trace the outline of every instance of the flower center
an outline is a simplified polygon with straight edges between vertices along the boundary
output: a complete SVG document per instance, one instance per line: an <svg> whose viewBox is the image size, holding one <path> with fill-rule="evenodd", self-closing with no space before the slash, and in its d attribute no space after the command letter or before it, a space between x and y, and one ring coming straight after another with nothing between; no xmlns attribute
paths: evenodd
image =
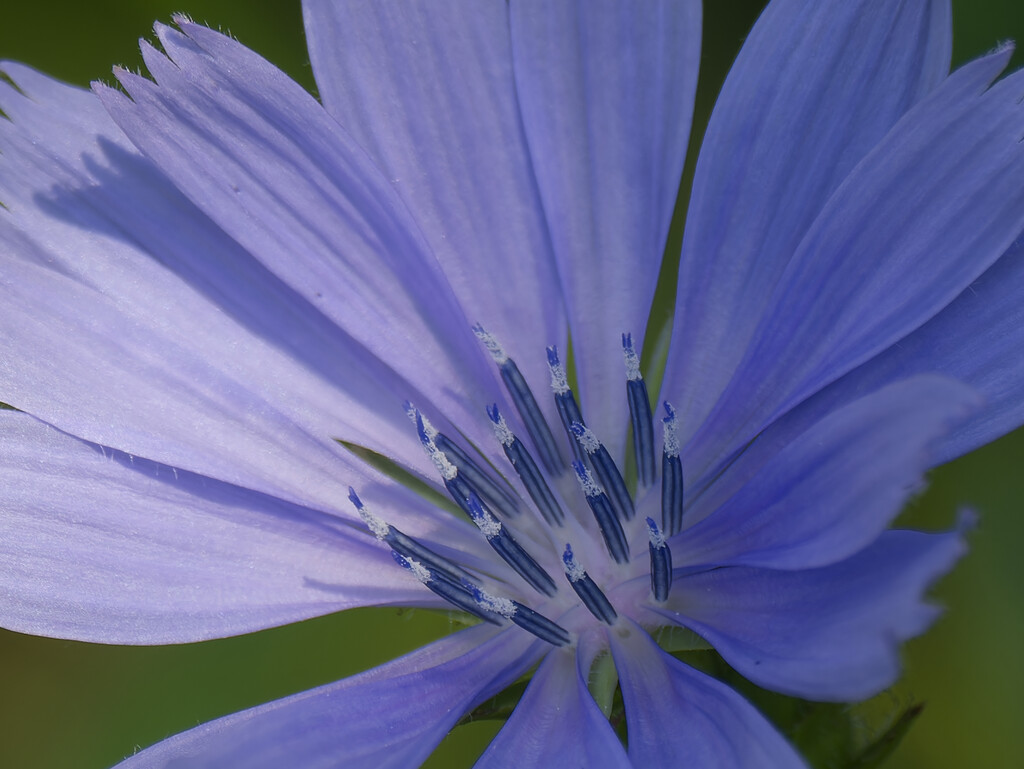
<svg viewBox="0 0 1024 769"><path fill-rule="evenodd" d="M405 404L420 440L453 501L477 527L494 552L529 587L491 578L461 565L380 519L350 488L350 499L371 532L391 549L395 561L453 607L496 625L512 622L556 647L573 643L587 616L613 626L620 615L604 590L637 577L641 535L647 544L652 599L664 603L672 586L672 558L667 539L682 529L683 479L675 411L665 402L660 503L661 524L646 516L644 528L635 518L638 501L648 502L657 479L653 420L648 393L630 334L622 335L626 382L637 474L637 499L632 494L616 461L585 421L555 347L547 348L552 396L573 457L568 465L527 381L494 336L478 325L473 330L494 360L534 451L513 431L495 403L486 409L504 453L533 504L532 508L449 436L437 430L413 404ZM576 598L561 590L552 574L559 565ZM576 475L577 488L566 480Z"/></svg>

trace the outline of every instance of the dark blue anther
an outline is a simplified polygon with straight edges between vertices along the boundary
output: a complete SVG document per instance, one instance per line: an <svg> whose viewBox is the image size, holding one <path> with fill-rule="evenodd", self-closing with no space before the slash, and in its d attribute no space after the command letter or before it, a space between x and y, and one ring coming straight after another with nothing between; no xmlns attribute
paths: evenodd
<svg viewBox="0 0 1024 769"><path fill-rule="evenodd" d="M520 415L534 444L539 452L541 461L548 473L558 476L565 472L566 466L556 442L528 384L515 363L504 351L495 337L484 329L482 325L477 324L472 327L474 332L498 365L501 376L516 408Z"/></svg>
<svg viewBox="0 0 1024 769"><path fill-rule="evenodd" d="M612 502L614 509L623 520L631 520L635 515L634 504L621 473L605 447L585 425L577 422L572 425L572 432L589 457L595 474Z"/></svg>
<svg viewBox="0 0 1024 769"><path fill-rule="evenodd" d="M648 487L655 483L656 472L652 413L646 384L640 372L638 357L634 349L630 333L624 333L622 338L627 374L627 394L632 424L634 453L637 463L638 476L641 486Z"/></svg>
<svg viewBox="0 0 1024 769"><path fill-rule="evenodd" d="M662 527L666 535L670 537L682 530L684 494L684 482L677 431L677 420L675 412L671 405L665 402L664 406L667 416L663 419L664 429L662 469L662 490L661 495L662 517Z"/></svg>
<svg viewBox="0 0 1024 769"><path fill-rule="evenodd" d="M551 372L552 388L557 411L570 444L576 461L581 461L589 466L588 458L572 434L572 423L584 423L583 417L573 392L568 383L564 368L560 362L556 346L550 346L546 348L549 367Z"/></svg>
<svg viewBox="0 0 1024 769"><path fill-rule="evenodd" d="M454 585L444 579L440 579L438 574L429 567L392 550L392 557L399 565L413 573L427 588L457 608L492 624L501 625L501 619L493 614L484 611L476 600L472 591L467 587L465 583Z"/></svg>
<svg viewBox="0 0 1024 769"><path fill-rule="evenodd" d="M410 537L392 525L385 522L367 509L352 487L349 487L349 498L370 530L378 539L391 547L393 551L422 563L433 571L437 577L445 580L454 585L460 585L462 581L471 577L469 573L449 559Z"/></svg>
<svg viewBox="0 0 1024 769"><path fill-rule="evenodd" d="M520 513L520 506L518 500L501 486L458 446L443 433L438 433L434 438L434 443L439 450L443 451L449 460L458 470L463 479L472 487L491 509L506 517L514 517Z"/></svg>
<svg viewBox="0 0 1024 769"><path fill-rule="evenodd" d="M672 582L672 561L671 552L662 533L653 519L649 517L646 520L649 533L649 545L652 593L657 601L662 602L667 600Z"/></svg>
<svg viewBox="0 0 1024 769"><path fill-rule="evenodd" d="M557 585L547 573L508 532L505 527L486 510L476 495L471 493L467 501L467 510L496 553L534 588L545 595L552 596L557 592Z"/></svg>
<svg viewBox="0 0 1024 769"><path fill-rule="evenodd" d="M509 429L496 405L487 407L487 412L495 426L495 430L502 445L506 456L513 466L523 483L529 495L539 511L549 525L561 526L564 520L564 513L537 465L525 446Z"/></svg>
<svg viewBox="0 0 1024 769"><path fill-rule="evenodd" d="M629 555L627 540L619 518L615 513L607 496L594 480L587 468L580 462L574 462L573 466L584 492L587 501L594 515L600 529L609 553L615 561L621 564L628 563Z"/></svg>
<svg viewBox="0 0 1024 769"><path fill-rule="evenodd" d="M415 409L414 414L416 426L421 442L438 471L449 494L459 507L472 519L472 513L468 505L469 498L475 494L471 486L463 479L456 466L449 461L446 454L438 449L434 441L437 433L429 431L421 413Z"/></svg>
<svg viewBox="0 0 1024 769"><path fill-rule="evenodd" d="M617 619L617 614L609 600L593 580L575 559L571 546L567 543L562 557L566 575L572 587L587 608L595 617L609 625L614 624Z"/></svg>
<svg viewBox="0 0 1024 769"><path fill-rule="evenodd" d="M492 596L475 585L468 585L481 609L504 617L542 640L559 647L567 645L571 639L569 633L559 625L535 611L514 600Z"/></svg>
<svg viewBox="0 0 1024 769"><path fill-rule="evenodd" d="M515 406L521 417L547 471L553 475L560 475L565 472L566 467L550 429L525 379L511 358L500 365L500 372Z"/></svg>

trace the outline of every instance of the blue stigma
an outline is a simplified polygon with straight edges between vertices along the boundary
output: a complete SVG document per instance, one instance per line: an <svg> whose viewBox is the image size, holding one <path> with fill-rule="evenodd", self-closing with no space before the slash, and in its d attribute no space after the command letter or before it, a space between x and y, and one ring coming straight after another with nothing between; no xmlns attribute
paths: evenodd
<svg viewBox="0 0 1024 769"><path fill-rule="evenodd" d="M553 580L547 573L483 506L475 495L471 494L467 502L471 517L478 526L491 546L499 556L533 587L538 591L548 596L553 596L558 590Z"/></svg>
<svg viewBox="0 0 1024 769"><path fill-rule="evenodd" d="M505 455L519 476L532 500L545 520L550 525L562 526L565 514L543 476L539 468L526 448L508 427L501 415L496 404L487 407L487 412L495 427L496 436L502 445Z"/></svg>
<svg viewBox="0 0 1024 769"><path fill-rule="evenodd" d="M614 624L618 616L608 599L593 580L576 560L570 544L566 543L562 558L567 578L571 585L586 607L596 618L609 625Z"/></svg>
<svg viewBox="0 0 1024 769"><path fill-rule="evenodd" d="M634 451L637 464L638 478L643 488L654 485L656 474L654 445L653 418L647 388L640 371L640 363L632 342L631 334L625 332L622 336L623 350L627 373L627 395L631 418Z"/></svg>
<svg viewBox="0 0 1024 769"><path fill-rule="evenodd" d="M606 494L594 480L592 476L583 463L576 461L573 465L587 502L591 509L605 542L609 553L616 562L622 564L628 563L629 559L628 543L619 517L615 514L610 501Z"/></svg>
<svg viewBox="0 0 1024 769"><path fill-rule="evenodd" d="M684 481L677 432L677 419L674 408L665 401L664 406L667 415L663 420L664 428L662 474L662 527L670 538L682 530L684 491Z"/></svg>
<svg viewBox="0 0 1024 769"><path fill-rule="evenodd" d="M639 552L639 541L631 548L625 525L636 518L637 503L609 451L588 428L555 347L547 347L552 396L575 459L571 464L592 517L582 515L582 505L572 503L573 491L563 482L566 466L551 429L520 370L490 333L477 324L473 330L494 359L532 447L514 433L495 403L485 407L494 432L526 495L521 497L476 447L438 431L410 402L405 404L421 443L438 472L451 499L474 522L498 557L541 597L539 608L577 622L586 615L572 613L572 595L561 592L546 567L560 554L564 572L577 598L598 621L613 626L619 616L605 592L580 564L569 542L562 553L531 554L522 542L535 549L577 535L586 543L585 559L601 556L593 532L595 522L610 558L621 567L629 566L631 549ZM368 529L389 548L395 561L453 607L493 624L513 623L555 647L574 643L573 633L515 598L489 592L492 584L514 593L523 588L478 565L468 569L389 524L369 510L351 487L348 495ZM670 404L665 403L661 484L662 525L646 516L652 597L661 604L668 599L672 584L672 556L667 539L683 530L683 480L677 418ZM626 368L626 387L639 489L645 492L657 483L653 419L647 389L631 334L624 333L621 338ZM637 576L631 567L597 572L604 578L629 581ZM650 494L644 493L640 503L647 505Z"/></svg>
<svg viewBox="0 0 1024 769"><path fill-rule="evenodd" d="M662 533L653 519L649 517L646 519L649 535L649 545L652 593L657 601L662 602L667 600L672 582L672 561L671 552Z"/></svg>
<svg viewBox="0 0 1024 769"><path fill-rule="evenodd" d="M352 487L349 487L349 498L366 525L379 540L389 545L394 553L413 559L430 568L438 578L448 582L453 585L460 585L463 580L470 577L469 573L449 559L441 555L379 518L366 508Z"/></svg>
<svg viewBox="0 0 1024 769"><path fill-rule="evenodd" d="M548 473L558 475L564 473L566 466L557 446L556 442L529 386L515 363L503 350L492 335L485 330L482 325L478 324L472 329L498 364L501 377L519 413Z"/></svg>
<svg viewBox="0 0 1024 769"><path fill-rule="evenodd" d="M576 422L571 425L572 433L585 451L591 462L594 471L612 503L617 514L625 521L632 520L635 516L634 503L619 469L605 447L584 424Z"/></svg>
<svg viewBox="0 0 1024 769"><path fill-rule="evenodd" d="M502 625L501 619L492 612L487 612L481 608L475 598L471 589L465 584L454 585L446 580L439 578L436 572L429 567L392 549L392 556L396 563L413 573L428 589L457 608L492 624Z"/></svg>
<svg viewBox="0 0 1024 769"><path fill-rule="evenodd" d="M514 517L520 513L520 505L518 500L495 481L474 461L443 433L438 433L434 440L437 448L445 454L458 470L460 474L485 502L493 509L508 517Z"/></svg>
<svg viewBox="0 0 1024 769"><path fill-rule="evenodd" d="M572 390L569 386L566 372L559 359L556 346L549 346L546 350L549 369L551 376L551 387L559 416L574 455L576 461L586 462L586 454L573 436L572 427L573 423L583 423L583 417Z"/></svg>
<svg viewBox="0 0 1024 769"><path fill-rule="evenodd" d="M571 638L568 632L556 623L515 600L493 596L474 585L468 585L479 607L484 610L502 616L536 636L556 646L563 646L568 644Z"/></svg>

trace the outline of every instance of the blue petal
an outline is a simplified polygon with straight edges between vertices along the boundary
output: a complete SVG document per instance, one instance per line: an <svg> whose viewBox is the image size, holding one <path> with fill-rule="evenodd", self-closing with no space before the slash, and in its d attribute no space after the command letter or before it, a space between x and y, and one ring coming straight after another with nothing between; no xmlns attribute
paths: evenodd
<svg viewBox="0 0 1024 769"><path fill-rule="evenodd" d="M673 546L676 566L703 564L744 564L786 569L810 568L840 561L868 545L884 530L913 492L921 487L925 470L933 463L932 443L978 405L978 394L955 381L932 376L921 376L893 385L832 412L764 461L731 498L723 501L717 483L684 514L700 520L678 536ZM739 479L729 475L722 480L726 492L740 485Z"/></svg>
<svg viewBox="0 0 1024 769"><path fill-rule="evenodd" d="M0 595L0 626L26 633L106 643L136 644L181 643L248 632L362 605L437 605L432 595L393 564L385 548L337 517L80 441L20 413L0 410Z"/></svg>
<svg viewBox="0 0 1024 769"><path fill-rule="evenodd" d="M430 471L400 404L415 389L349 339L312 304L290 290L181 195L124 137L92 93L62 85L17 64L2 65L20 91L0 81L0 105L10 121L0 119L0 201L0 247L5 252L0 319L0 377L5 401L91 441L306 504L312 502L348 513L345 486L356 481L351 462L332 438L346 438Z"/></svg>
<svg viewBox="0 0 1024 769"><path fill-rule="evenodd" d="M213 721L160 743L119 764L118 769L326 769L408 769L419 765L467 710L509 685L537 659L540 642L517 630L503 633L490 626L476 626L444 639L404 657L354 677Z"/></svg>
<svg viewBox="0 0 1024 769"><path fill-rule="evenodd" d="M789 744L755 708L727 686L689 667L660 649L639 625L625 623L609 632L615 664L619 674L628 725L629 756L636 767L713 767L717 769L805 769L806 765Z"/></svg>
<svg viewBox="0 0 1024 769"><path fill-rule="evenodd" d="M643 337L679 184L688 138L699 63L701 8L696 0L668 0L664 2L548 2L510 4L512 41L516 81L524 124L566 297L584 417L616 458L621 457L628 423L620 338L624 331Z"/></svg>
<svg viewBox="0 0 1024 769"><path fill-rule="evenodd" d="M745 444L781 414L915 330L939 312L1010 247L1024 227L1024 146L1022 136L1024 73L1016 73L985 90L1006 63L1011 51L1003 50L963 67L905 116L843 183L814 223L775 288L771 306L729 388L694 443L693 451L703 457L715 457Z"/></svg>
<svg viewBox="0 0 1024 769"><path fill-rule="evenodd" d="M338 3L327 0L306 0L304 13L312 66L325 108L373 158L414 215L468 317L496 335L533 385L542 386L548 379L543 349L550 344L565 345L566 325L559 281L515 95L507 3L472 0L391 4L368 1ZM541 398L542 406L551 410L550 398Z"/></svg>
<svg viewBox="0 0 1024 769"><path fill-rule="evenodd" d="M473 769L547 769L551 767L584 767L596 769L628 769L632 766L620 741L587 689L588 659L572 651L561 650L549 654L532 679L523 697L507 723Z"/></svg>
<svg viewBox="0 0 1024 769"><path fill-rule="evenodd" d="M170 59L144 43L142 56L158 84L120 70L117 75L131 98L113 89L97 86L99 96L121 129L193 202L284 283L324 313L365 349L364 357L385 361L482 446L494 445L490 423L481 409L463 394L497 386L497 376L405 206L381 172L316 101L280 71L238 43L211 30L181 21L185 34L159 25L156 31Z"/></svg>
<svg viewBox="0 0 1024 769"><path fill-rule="evenodd" d="M965 290L954 302L928 323L780 419L764 434L765 444L759 449L760 439L753 449L762 451L785 435L798 431L824 413L851 399L899 378L920 372L935 371L965 382L978 389L985 398L983 406L936 447L935 465L953 459L995 439L1024 423L1024 358L1019 354L1024 347L1024 303L1020 300L1024 287L1024 240L1020 240L991 268Z"/></svg>
<svg viewBox="0 0 1024 769"><path fill-rule="evenodd" d="M950 2L881 3L868 0L833 0L811 3L800 0L777 0L769 5L748 37L717 100L697 164L680 265L678 303L664 390L680 410L684 430L691 433L704 419L729 380L768 304L772 290L811 224L844 178L910 107L930 91L948 74L951 43Z"/></svg>
<svg viewBox="0 0 1024 769"><path fill-rule="evenodd" d="M939 613L938 609L923 602L923 594L931 583L950 570L966 549L959 532L935 535L908 531L884 532L877 542L851 558L829 567L802 571L777 571L739 567L719 569L678 579L665 609L654 607L658 613L701 634L741 674L763 687L813 700L854 701L868 698L895 682L900 672L898 644L925 631Z"/></svg>

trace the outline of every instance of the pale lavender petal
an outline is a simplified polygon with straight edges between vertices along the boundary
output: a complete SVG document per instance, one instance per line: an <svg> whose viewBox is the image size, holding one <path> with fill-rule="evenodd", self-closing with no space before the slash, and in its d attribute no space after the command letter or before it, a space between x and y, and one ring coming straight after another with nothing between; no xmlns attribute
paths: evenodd
<svg viewBox="0 0 1024 769"><path fill-rule="evenodd" d="M746 40L720 94L703 141L695 175L680 265L678 300L664 390L679 409L685 436L697 429L729 381L761 317L765 314L772 291L808 228L843 179L912 105L933 89L948 74L951 42L949 1L902 3L848 0L807 3L802 0L778 0L769 5Z"/></svg>
<svg viewBox="0 0 1024 769"><path fill-rule="evenodd" d="M249 632L367 604L438 605L438 600L392 562L386 547L337 517L80 441L21 413L0 410L0 626L21 632L96 642L130 644L180 643Z"/></svg>
<svg viewBox="0 0 1024 769"><path fill-rule="evenodd" d="M316 769L408 769L419 765L467 710L509 685L537 659L540 642L517 630L502 632L486 624L465 630L397 660L354 677L213 721L160 743L120 763L118 769Z"/></svg>
<svg viewBox="0 0 1024 769"><path fill-rule="evenodd" d="M876 543L851 558L828 567L802 571L779 571L738 567L718 569L677 579L665 608L653 607L656 612L699 633L741 674L762 687L809 699L845 702L867 699L893 683L900 674L899 643L924 632L940 611L922 600L926 590L937 578L948 572L967 549L959 532L932 534L908 531L885 532Z"/></svg>
<svg viewBox="0 0 1024 769"><path fill-rule="evenodd" d="M559 282L516 99L505 1L454 0L392 4L371 1L337 3L326 0L307 0L303 6L311 63L325 108L372 157L411 211L441 265L467 316L496 335L533 385L544 392L548 378L544 348L550 344L565 345L566 326ZM555 417L550 397L543 397L540 404Z"/></svg>
<svg viewBox="0 0 1024 769"><path fill-rule="evenodd" d="M468 393L497 385L497 377L414 221L384 175L311 96L269 63L231 39L206 28L178 20L183 32L159 25L156 32L168 56L143 43L143 56L156 83L123 71L116 73L129 96L99 85L97 93L123 131L202 210L276 276L341 327L352 338L422 392L480 446L494 444L489 419Z"/></svg>
<svg viewBox="0 0 1024 769"><path fill-rule="evenodd" d="M184 198L131 147L92 94L62 85L17 64L3 65L25 95L0 82L0 104L12 122L0 121L3 172L0 176L0 241L8 257L0 270L4 300L0 303L0 376L6 401L87 439L297 501L333 505L344 499L346 484L354 481L352 464L333 439L344 438L429 470L400 403L415 393L390 370L337 329L321 312L280 282Z"/></svg>
<svg viewBox="0 0 1024 769"><path fill-rule="evenodd" d="M936 450L935 464L953 459L995 439L1024 423L1024 358L1019 354L1024 347L1024 303L1020 300L1024 279L1024 240L1019 240L998 262L975 281L950 305L932 320L872 360L847 375L779 420L751 448L751 457L743 456L740 462L756 462L780 440L848 400L899 378L920 372L935 371L965 382L978 389L985 398L983 406L948 436Z"/></svg>
<svg viewBox="0 0 1024 769"><path fill-rule="evenodd" d="M910 112L860 164L835 193L803 241L776 287L770 308L730 386L689 450L699 461L726 456L747 443L777 417L861 363L889 347L936 315L1008 249L1024 227L1024 146L1022 134L1024 74L1016 73L987 89L989 83L1005 65L1011 52L1005 49L963 67Z"/></svg>
<svg viewBox="0 0 1024 769"><path fill-rule="evenodd" d="M703 564L741 564L787 569L800 569L826 565L846 558L874 541L904 505L910 495L922 487L924 472L933 464L933 444L979 404L978 394L958 382L934 376L920 376L890 386L832 412L770 457L729 500L722 500L714 487L685 512L697 522L684 531L673 546L676 566Z"/></svg>
<svg viewBox="0 0 1024 769"><path fill-rule="evenodd" d="M641 627L633 623L622 623L609 632L615 664L619 674L627 720L630 759L636 767L714 767L718 769L799 769L807 766L789 744L753 706L724 684L696 671L660 649Z"/></svg>
<svg viewBox="0 0 1024 769"><path fill-rule="evenodd" d="M701 6L696 0L634 3L614 2L531 2L510 4L515 76L525 129L565 291L584 416L615 457L621 456L628 421L620 334L630 332L642 340L678 189L689 134L700 54Z"/></svg>
<svg viewBox="0 0 1024 769"><path fill-rule="evenodd" d="M564 650L550 653L541 664L512 715L473 769L546 769L550 767L584 767L596 769L629 769L633 766L616 734L588 691L587 684L590 656Z"/></svg>

